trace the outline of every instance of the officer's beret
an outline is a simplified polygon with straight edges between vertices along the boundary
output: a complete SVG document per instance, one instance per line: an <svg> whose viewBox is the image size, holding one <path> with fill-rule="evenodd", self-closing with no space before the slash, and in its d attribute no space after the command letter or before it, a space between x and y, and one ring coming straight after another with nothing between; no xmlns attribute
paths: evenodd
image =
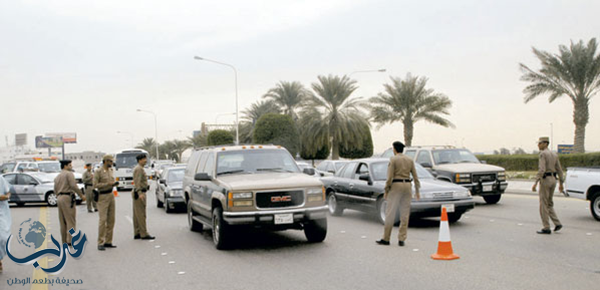
<svg viewBox="0 0 600 290"><path fill-rule="evenodd" d="M136 160L139 161L148 157L144 154L140 154L136 156Z"/></svg>
<svg viewBox="0 0 600 290"><path fill-rule="evenodd" d="M61 165L62 167L63 165L63 167L68 165L69 164L73 162L70 160L61 160L59 161Z"/></svg>

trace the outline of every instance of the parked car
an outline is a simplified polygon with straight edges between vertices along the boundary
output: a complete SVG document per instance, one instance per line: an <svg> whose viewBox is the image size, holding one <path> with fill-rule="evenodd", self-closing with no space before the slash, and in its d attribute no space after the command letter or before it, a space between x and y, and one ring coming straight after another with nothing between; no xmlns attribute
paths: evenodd
<svg viewBox="0 0 600 290"><path fill-rule="evenodd" d="M38 169L39 172L52 173L58 173L61 171L60 162L58 161L38 161L36 162Z"/></svg>
<svg viewBox="0 0 600 290"><path fill-rule="evenodd" d="M304 162L297 162L297 164L301 171L304 171L305 168L313 169L314 170L314 174L312 176L320 178L321 176L317 171L311 164Z"/></svg>
<svg viewBox="0 0 600 290"><path fill-rule="evenodd" d="M320 175L321 176L332 176L336 174L347 162L348 161L342 160L324 160L316 167L317 171Z"/></svg>
<svg viewBox="0 0 600 290"><path fill-rule="evenodd" d="M232 238L231 233L237 230L237 226L247 226L275 230L299 229L304 231L306 238L311 242L320 242L325 239L327 232L327 208L325 204L323 184L311 175L315 173L309 169L305 169L304 173L299 169L291 155L285 148L278 146L246 145L248 146L229 146L201 149L193 152L186 168L183 182L184 194L187 205L188 219L190 230L199 232L205 226L212 229L214 243L217 249L223 249L229 246Z"/></svg>
<svg viewBox="0 0 600 290"><path fill-rule="evenodd" d="M597 220L600 221L600 167L569 167L567 170L565 185L565 195L581 199L590 201L590 208L592 216Z"/></svg>
<svg viewBox="0 0 600 290"><path fill-rule="evenodd" d="M13 202L17 204L17 206L22 206L26 203L37 202L44 202L51 206L56 206L57 202L57 196L54 191L54 177L57 175L48 174L40 172L25 172L23 173L8 173L3 175L7 182L13 186L14 190L14 194L11 195L9 202ZM81 203L80 196L76 195L77 204Z"/></svg>
<svg viewBox="0 0 600 290"><path fill-rule="evenodd" d="M164 208L167 213L172 212L177 207L181 205L185 206L185 200L183 196L183 189L182 185L185 167L169 167L164 169L159 177L156 192L157 207Z"/></svg>
<svg viewBox="0 0 600 290"><path fill-rule="evenodd" d="M15 162L3 163L0 169L2 173L21 172L31 172L38 171L38 166L36 162L20 161Z"/></svg>
<svg viewBox="0 0 600 290"><path fill-rule="evenodd" d="M346 208L376 213L379 221L384 225L385 219L386 200L383 198L389 160L380 157L350 161L334 176L321 178L325 187L330 215L340 216ZM458 221L464 213L474 208L474 202L468 189L448 182L437 180L422 166L415 164L421 186L420 191L420 200L413 199L411 203L411 217L440 217L442 205L447 208L449 221L454 222Z"/></svg>
<svg viewBox="0 0 600 290"><path fill-rule="evenodd" d="M471 194L482 196L487 204L495 204L499 202L501 198L501 194L505 191L508 185L506 178L505 169L501 167L482 163L467 149L459 149L452 146L417 146L405 148L404 153L407 156L412 158L417 163L429 170L435 178L460 185L470 190ZM388 159L394 154L391 148L382 153L382 157Z"/></svg>

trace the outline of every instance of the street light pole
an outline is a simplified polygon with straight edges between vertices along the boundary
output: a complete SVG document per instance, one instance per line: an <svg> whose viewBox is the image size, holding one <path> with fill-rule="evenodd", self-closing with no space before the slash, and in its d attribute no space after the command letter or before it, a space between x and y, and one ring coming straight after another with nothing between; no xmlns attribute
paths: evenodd
<svg viewBox="0 0 600 290"><path fill-rule="evenodd" d="M156 154L156 158L157 160L160 159L159 154L159 146L157 132L157 115L153 112L145 110L137 109L138 112L143 112L152 114L154 116L155 124L155 130Z"/></svg>
<svg viewBox="0 0 600 290"><path fill-rule="evenodd" d="M378 69L374 70L365 70L355 71L351 72L348 76L349 77L353 74L357 73L361 73L376 72L386 72L386 69Z"/></svg>
<svg viewBox="0 0 600 290"><path fill-rule="evenodd" d="M239 119L238 98L238 89L237 72L236 68L233 65L213 60L212 60L197 56L194 56L194 59L206 61L226 66L230 67L234 71L235 83L235 93L236 117L236 121L235 125L236 129L236 145L239 145Z"/></svg>
<svg viewBox="0 0 600 290"><path fill-rule="evenodd" d="M126 134L130 135L131 144L131 148L134 148L133 143L133 137L134 139L133 135L134 137L133 133L130 132L118 131L115 133L122 134Z"/></svg>

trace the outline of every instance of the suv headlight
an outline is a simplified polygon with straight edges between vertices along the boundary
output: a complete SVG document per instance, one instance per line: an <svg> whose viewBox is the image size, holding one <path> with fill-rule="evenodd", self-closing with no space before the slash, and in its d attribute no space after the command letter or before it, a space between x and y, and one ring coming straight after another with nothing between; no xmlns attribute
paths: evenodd
<svg viewBox="0 0 600 290"><path fill-rule="evenodd" d="M323 187L319 187L321 188L310 188L306 190L307 198L308 202L314 202L323 201L325 198L325 188Z"/></svg>
<svg viewBox="0 0 600 290"><path fill-rule="evenodd" d="M183 190L181 189L175 189L171 190L167 191L167 192L171 197L178 196L182 196L183 194Z"/></svg>
<svg viewBox="0 0 600 290"><path fill-rule="evenodd" d="M506 179L506 174L503 170L503 172L498 172L497 177L497 179L501 181L505 181Z"/></svg>
<svg viewBox="0 0 600 290"><path fill-rule="evenodd" d="M457 173L455 176L455 182L458 183L471 183L471 174L461 173Z"/></svg>
<svg viewBox="0 0 600 290"><path fill-rule="evenodd" d="M243 192L241 193L233 193L232 198L235 199L251 199L253 196L252 192Z"/></svg>

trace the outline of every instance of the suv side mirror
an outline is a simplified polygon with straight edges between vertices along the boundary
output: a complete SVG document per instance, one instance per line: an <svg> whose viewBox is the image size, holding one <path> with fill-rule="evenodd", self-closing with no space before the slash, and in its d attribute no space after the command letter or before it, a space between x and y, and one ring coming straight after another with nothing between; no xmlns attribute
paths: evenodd
<svg viewBox="0 0 600 290"><path fill-rule="evenodd" d="M303 171L304 174L311 175L315 175L315 169L313 168L304 168Z"/></svg>
<svg viewBox="0 0 600 290"><path fill-rule="evenodd" d="M485 164L487 164L487 161L485 160L480 160L480 163Z"/></svg>
<svg viewBox="0 0 600 290"><path fill-rule="evenodd" d="M29 185L36 186L38 185L38 183L34 181L33 181L29 183Z"/></svg>
<svg viewBox="0 0 600 290"><path fill-rule="evenodd" d="M432 165L430 163L424 162L425 163L421 163L420 165L426 168L432 168Z"/></svg>
<svg viewBox="0 0 600 290"><path fill-rule="evenodd" d="M194 176L194 180L199 181L211 181L212 179L212 177L206 173L198 173Z"/></svg>
<svg viewBox="0 0 600 290"><path fill-rule="evenodd" d="M370 185L372 185L372 182L370 177L368 173L367 174L363 174L359 176L359 180L365 181Z"/></svg>

